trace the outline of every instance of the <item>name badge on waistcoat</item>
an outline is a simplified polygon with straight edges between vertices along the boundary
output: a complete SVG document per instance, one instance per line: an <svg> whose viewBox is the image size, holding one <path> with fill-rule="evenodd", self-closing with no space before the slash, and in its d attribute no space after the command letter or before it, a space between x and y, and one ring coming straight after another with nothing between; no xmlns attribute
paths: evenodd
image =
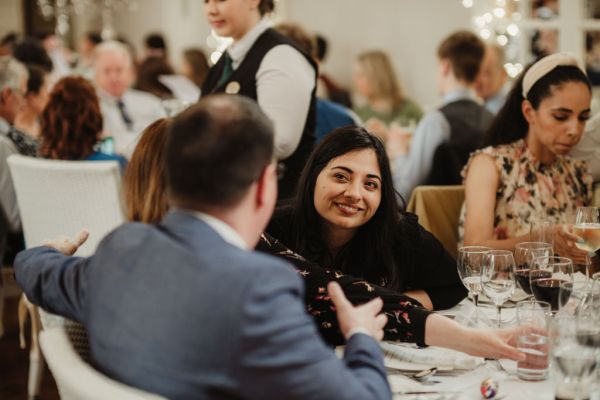
<svg viewBox="0 0 600 400"><path fill-rule="evenodd" d="M238 94L240 90L240 84L236 81L232 81L227 84L225 89L225 93L230 94Z"/></svg>

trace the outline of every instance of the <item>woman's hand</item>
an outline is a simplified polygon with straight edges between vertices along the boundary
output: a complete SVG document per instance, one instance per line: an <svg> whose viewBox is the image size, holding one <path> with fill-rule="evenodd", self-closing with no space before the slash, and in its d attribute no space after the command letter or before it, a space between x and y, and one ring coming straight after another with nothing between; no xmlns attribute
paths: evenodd
<svg viewBox="0 0 600 400"><path fill-rule="evenodd" d="M89 236L89 231L85 229L81 231L71 240L64 235L62 235L54 239L44 241L44 246L52 247L61 253L67 256L73 255L82 244L86 241Z"/></svg>
<svg viewBox="0 0 600 400"><path fill-rule="evenodd" d="M573 233L571 225L558 225L556 228L554 238L554 247L555 253L561 256L569 258L573 261L574 264L586 264L588 254L587 252L576 247L576 241L583 240Z"/></svg>

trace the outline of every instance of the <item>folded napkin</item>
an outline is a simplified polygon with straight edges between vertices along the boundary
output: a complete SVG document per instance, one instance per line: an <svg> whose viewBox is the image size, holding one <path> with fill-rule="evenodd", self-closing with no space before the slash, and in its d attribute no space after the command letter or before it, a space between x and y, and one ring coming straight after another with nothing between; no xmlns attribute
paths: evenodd
<svg viewBox="0 0 600 400"><path fill-rule="evenodd" d="M381 342L380 345L385 355L384 362L387 368L402 368L397 365L409 362L424 365L466 370L472 370L484 363L484 359L453 350L438 347L418 348L413 345L409 345L395 342Z"/></svg>

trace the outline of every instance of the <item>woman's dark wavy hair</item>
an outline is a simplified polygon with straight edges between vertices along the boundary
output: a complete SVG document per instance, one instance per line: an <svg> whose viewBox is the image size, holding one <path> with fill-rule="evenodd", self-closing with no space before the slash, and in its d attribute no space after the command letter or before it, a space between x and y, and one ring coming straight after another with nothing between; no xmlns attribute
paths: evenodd
<svg viewBox="0 0 600 400"><path fill-rule="evenodd" d="M524 99L522 95L522 84L524 75L531 66L531 64L519 77L515 82L510 92L504 105L495 118L485 134L484 141L484 146L497 146L514 142L525 137L529 129L529 125L522 112L522 103ZM541 78L532 86L527 95L527 99L532 104L533 108L537 110L541 102L545 99L551 96L554 88L568 82L580 82L585 84L591 92L591 83L583 71L579 67L568 65L560 65L553 69Z"/></svg>
<svg viewBox="0 0 600 400"><path fill-rule="evenodd" d="M297 196L293 204L292 227L292 247L301 254L327 268L333 266L348 274L364 278L373 283L385 282L386 286L392 288L401 288L401 281L395 264L394 247L402 218L404 201L394 188L389 162L384 145L381 140L361 127L347 126L332 130L313 151L304 168L299 182ZM314 203L314 194L317 177L332 159L350 152L369 149L375 152L381 175L381 202L373 217L365 224L359 228L353 239L342 248L333 260L328 253L322 233L322 218L316 210Z"/></svg>
<svg viewBox="0 0 600 400"><path fill-rule="evenodd" d="M81 160L92 154L97 143L103 127L103 121L98 99L94 88L87 80L81 77L65 77L56 83L50 95L48 103L41 116L41 124L40 128L41 142L39 153L42 157L63 160Z"/></svg>

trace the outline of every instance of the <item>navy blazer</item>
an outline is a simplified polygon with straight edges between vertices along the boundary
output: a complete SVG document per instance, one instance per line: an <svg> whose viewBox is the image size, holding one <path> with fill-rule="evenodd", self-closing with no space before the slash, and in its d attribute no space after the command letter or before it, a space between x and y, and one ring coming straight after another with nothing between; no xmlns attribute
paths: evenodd
<svg viewBox="0 0 600 400"><path fill-rule="evenodd" d="M168 214L159 226L128 222L103 239L94 255L88 258L67 257L48 247L38 247L20 253L15 262L16 279L32 302L49 311L80 321L88 331L92 356L96 367L110 377L130 385L174 399L222 398L293 399L389 399L391 395L379 345L367 335L356 334L347 342L344 359L339 359L323 342L303 302L303 284L290 265L274 257L240 249L228 243L206 223L187 213L178 211Z"/></svg>

